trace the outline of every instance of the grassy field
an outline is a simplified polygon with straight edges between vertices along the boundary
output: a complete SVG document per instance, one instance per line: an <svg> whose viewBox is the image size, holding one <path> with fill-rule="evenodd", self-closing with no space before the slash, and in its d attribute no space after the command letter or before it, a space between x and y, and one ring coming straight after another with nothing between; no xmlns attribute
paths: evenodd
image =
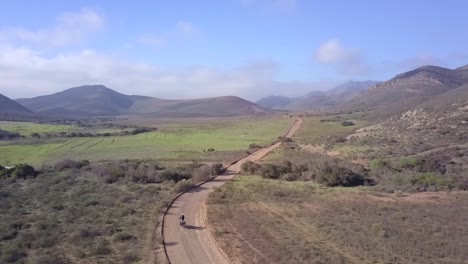
<svg viewBox="0 0 468 264"><path fill-rule="evenodd" d="M467 258L468 230L464 223L468 214L468 193L461 192L447 193L391 194L374 193L363 188L324 188L309 182L288 182L276 180L268 180L253 176L241 176L214 192L209 199L208 216L216 240L229 257L239 263L465 263Z"/></svg>
<svg viewBox="0 0 468 264"><path fill-rule="evenodd" d="M356 125L352 126L342 126L340 120L338 120L335 122L327 121L329 122L321 122L321 120L329 119L333 119L334 116L330 117L311 117L305 118L301 129L292 137L297 143L302 144L308 144L313 143L315 144L322 139L326 139L338 134L343 133L351 132L365 125L366 123L365 121L355 120L350 120Z"/></svg>
<svg viewBox="0 0 468 264"><path fill-rule="evenodd" d="M60 125L44 124L40 124L28 122L22 122L4 121L0 121L0 129L5 130L11 132L15 132L20 134L24 136L28 136L34 133L42 134L45 133L56 133L67 132L73 129L74 127L70 125Z"/></svg>
<svg viewBox="0 0 468 264"><path fill-rule="evenodd" d="M42 135L49 133L50 134L56 134L64 132L89 133L116 133L121 132L127 130L131 130L131 128L126 129L114 128L107 128L87 127L83 127L74 125L50 124L41 124L29 122L0 121L0 129L5 130L10 132L14 132L18 133L23 136L29 136L34 133Z"/></svg>
<svg viewBox="0 0 468 264"><path fill-rule="evenodd" d="M0 146L0 164L12 164L24 162L39 166L45 163L52 163L63 158L97 160L115 160L129 158L138 158L168 160L181 160L185 161L196 160L205 160L218 161L229 160L243 155L251 143L262 144L269 143L284 133L292 122L291 118L276 118L248 119L236 121L206 121L206 123L196 123L190 122L177 124L173 122L161 127L157 132L146 133L132 136L68 138L22 142L2 142ZM205 153L209 148L213 148L216 152ZM57 129L64 129L60 124Z"/></svg>
<svg viewBox="0 0 468 264"><path fill-rule="evenodd" d="M321 122L321 120L331 120L336 119L336 116L329 116L325 117L310 117L304 118L304 121L300 129L293 137L294 143L299 145L293 149L284 145L266 156L262 161L273 162L287 160L293 160L297 158L301 158L308 157L310 152L317 153L322 152L321 150L325 148L327 142L334 142L339 141L338 139L346 137L344 135L349 134L358 129L366 124L366 121L356 120L351 121L356 124L353 126L342 126L339 119L334 122L329 121L327 122ZM319 147L311 151L313 149L303 146L312 145ZM338 151L348 150L347 147L341 147ZM353 149L352 151L358 151Z"/></svg>

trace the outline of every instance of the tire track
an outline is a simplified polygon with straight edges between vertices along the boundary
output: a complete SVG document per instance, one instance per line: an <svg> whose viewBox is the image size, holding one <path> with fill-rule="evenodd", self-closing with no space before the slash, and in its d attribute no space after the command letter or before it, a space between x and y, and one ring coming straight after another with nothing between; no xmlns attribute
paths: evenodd
<svg viewBox="0 0 468 264"><path fill-rule="evenodd" d="M105 139L101 139L101 140L85 148L88 149L89 149L103 142L104 140Z"/></svg>
<svg viewBox="0 0 468 264"><path fill-rule="evenodd" d="M87 143L95 139L90 139L88 140L83 142L77 145L71 147L70 149L74 149Z"/></svg>

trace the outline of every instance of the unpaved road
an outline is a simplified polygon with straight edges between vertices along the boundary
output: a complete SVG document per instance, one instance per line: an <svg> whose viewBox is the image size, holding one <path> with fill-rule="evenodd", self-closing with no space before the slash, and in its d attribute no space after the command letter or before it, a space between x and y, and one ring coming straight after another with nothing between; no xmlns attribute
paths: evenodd
<svg viewBox="0 0 468 264"><path fill-rule="evenodd" d="M206 207L205 203L209 194L214 188L219 187L234 177L240 170L240 166L247 161L256 161L262 158L281 144L277 143L269 147L261 149L231 166L227 168L226 172L213 180L202 185L184 194L177 199L164 217L164 243L166 248L170 263L175 264L183 264L192 263L207 264L211 263L218 264L224 264L229 263L228 259L218 248L207 226L206 213ZM302 119L298 119L290 129L286 137L290 137L295 133L302 123ZM186 218L186 227L179 226L178 218L183 211Z"/></svg>

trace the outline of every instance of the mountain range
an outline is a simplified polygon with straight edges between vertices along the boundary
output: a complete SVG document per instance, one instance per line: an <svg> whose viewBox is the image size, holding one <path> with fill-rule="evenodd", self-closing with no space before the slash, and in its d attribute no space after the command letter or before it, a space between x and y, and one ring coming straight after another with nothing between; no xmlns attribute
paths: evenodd
<svg viewBox="0 0 468 264"><path fill-rule="evenodd" d="M352 99L348 104L340 107L345 110L371 111L374 115L378 115L382 117L389 117L393 115L398 114L413 108L416 106L459 87L462 90L467 88L463 85L468 83L468 65L454 69L448 69L436 66L425 66L400 74L385 82L373 85L364 93Z"/></svg>
<svg viewBox="0 0 468 264"><path fill-rule="evenodd" d="M340 105L345 104L365 91L370 87L380 82L375 81L348 81L328 91L313 91L301 97L292 98L281 96L272 96L266 97L256 102L258 104L264 107L276 109L295 111L301 111L314 110L334 107Z"/></svg>
<svg viewBox="0 0 468 264"><path fill-rule="evenodd" d="M54 94L25 99L18 99L15 101L36 113L47 115L88 116L142 115L150 115L154 117L214 117L267 114L274 111L263 107L262 107L238 97L231 96L186 100L168 100L145 96L127 95L119 93L102 85L86 85L65 90Z"/></svg>
<svg viewBox="0 0 468 264"><path fill-rule="evenodd" d="M468 87L468 65L453 69L449 69L436 66L423 66L407 72L399 74L385 82L369 81L350 81L342 84L328 91L313 91L303 96L295 98L280 96L270 96L253 103L238 97L230 96L184 100L169 100L151 97L134 95L127 95L117 92L102 85L87 85L68 89L57 93L31 98L22 98L15 101L0 94L0 114L13 114L49 116L97 116L142 115L156 117L219 117L249 115L261 115L275 113L273 109L293 111L312 111L316 110L337 111L363 111L379 117L389 117L403 113L427 102L444 103L448 104L456 98L453 94L461 96L465 101Z"/></svg>

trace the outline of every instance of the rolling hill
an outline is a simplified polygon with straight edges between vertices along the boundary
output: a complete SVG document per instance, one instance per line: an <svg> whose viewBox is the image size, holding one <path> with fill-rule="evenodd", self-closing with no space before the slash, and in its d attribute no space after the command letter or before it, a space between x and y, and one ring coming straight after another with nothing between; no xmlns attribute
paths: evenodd
<svg viewBox="0 0 468 264"><path fill-rule="evenodd" d="M0 113L19 114L24 114L31 113L31 111L25 107L11 99L1 94L0 95Z"/></svg>
<svg viewBox="0 0 468 264"><path fill-rule="evenodd" d="M232 96L187 100L168 100L144 96L131 95L127 95L119 93L102 85L87 85L69 89L49 95L41 96L29 99L18 99L17 102L40 114L55 115L100 116L131 115L148 115L156 117L211 117L232 116L265 114L273 112L272 110L262 107L238 97Z"/></svg>
<svg viewBox="0 0 468 264"><path fill-rule="evenodd" d="M378 83L377 81L348 81L328 91L313 91L303 96L295 98L291 98L282 96L270 96L262 99L257 102L260 106L276 109L296 111L316 110L318 109L331 108L348 102L368 89L369 87Z"/></svg>

